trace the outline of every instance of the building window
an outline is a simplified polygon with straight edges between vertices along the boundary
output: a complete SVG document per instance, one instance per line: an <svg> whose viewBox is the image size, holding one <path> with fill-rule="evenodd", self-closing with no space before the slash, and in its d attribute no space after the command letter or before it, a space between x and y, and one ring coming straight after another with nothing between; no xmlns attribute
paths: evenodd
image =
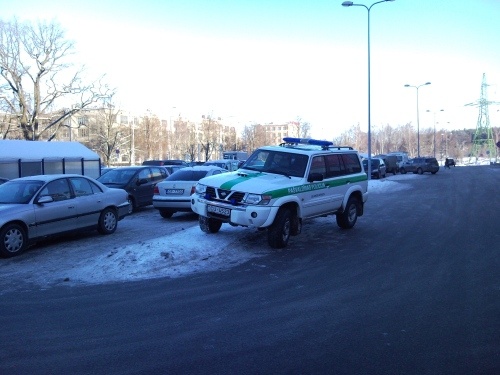
<svg viewBox="0 0 500 375"><path fill-rule="evenodd" d="M88 118L85 116L80 116L82 117L78 117L78 125L82 126L82 125L84 126L88 124Z"/></svg>
<svg viewBox="0 0 500 375"><path fill-rule="evenodd" d="M122 114L120 120L121 124L128 124L128 117L123 115Z"/></svg>
<svg viewBox="0 0 500 375"><path fill-rule="evenodd" d="M84 127L78 129L78 136L81 138L88 138L89 134L89 132L88 128Z"/></svg>

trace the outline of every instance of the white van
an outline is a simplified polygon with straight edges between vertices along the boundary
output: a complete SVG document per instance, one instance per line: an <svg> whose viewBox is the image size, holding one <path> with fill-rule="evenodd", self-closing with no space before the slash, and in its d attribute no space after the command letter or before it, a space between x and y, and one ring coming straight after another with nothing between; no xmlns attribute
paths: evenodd
<svg viewBox="0 0 500 375"><path fill-rule="evenodd" d="M409 158L408 157L408 153L406 152L391 152L386 154L387 155L392 155L397 157L398 165L399 169L400 168L402 167L404 163L408 162Z"/></svg>
<svg viewBox="0 0 500 375"><path fill-rule="evenodd" d="M238 168L239 162L238 160L230 159L223 159L219 160L213 160L205 162L203 165L212 165L224 168L229 171L236 171Z"/></svg>

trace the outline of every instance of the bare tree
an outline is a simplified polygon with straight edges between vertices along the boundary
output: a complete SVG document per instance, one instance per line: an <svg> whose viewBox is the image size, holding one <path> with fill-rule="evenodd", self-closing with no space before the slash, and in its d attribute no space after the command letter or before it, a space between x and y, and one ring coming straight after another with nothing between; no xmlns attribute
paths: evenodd
<svg viewBox="0 0 500 375"><path fill-rule="evenodd" d="M148 114L142 118L139 131L137 135L136 141L140 149L143 150L143 154L144 160L153 159L163 159L163 137L160 118L148 111Z"/></svg>
<svg viewBox="0 0 500 375"><path fill-rule="evenodd" d="M265 129L265 127L259 124L249 126L245 126L242 135L242 141L246 146L247 150L249 154L258 148L265 145L271 144L268 134Z"/></svg>
<svg viewBox="0 0 500 375"><path fill-rule="evenodd" d="M97 101L104 96L108 96L113 92L102 81L102 77L91 83L84 83L82 79L84 67L74 68L67 58L73 54L74 48L73 42L66 40L65 35L59 24L53 21L49 23L39 22L35 25L28 22L20 23L16 20L5 22L0 19L0 76L4 83L0 85L0 99L7 105L21 130L24 140L53 139L64 120ZM55 108L68 107L67 103L71 103L69 110L54 114ZM40 119L45 118L45 123Z"/></svg>
<svg viewBox="0 0 500 375"><path fill-rule="evenodd" d="M109 102L103 103L103 107L97 110L94 125L96 129L95 134L97 135L90 142L89 146L100 154L103 160L103 164L109 166L111 162L113 155L122 148L123 139L128 135L123 133L122 128L118 125L117 118L120 111L115 109L115 108L111 101L112 97L111 95Z"/></svg>
<svg viewBox="0 0 500 375"><path fill-rule="evenodd" d="M221 145L221 125L219 122L220 118L214 118L210 115L204 116L203 114L202 119L200 137L199 141L201 149L204 154L205 162L211 159L212 154L217 152Z"/></svg>

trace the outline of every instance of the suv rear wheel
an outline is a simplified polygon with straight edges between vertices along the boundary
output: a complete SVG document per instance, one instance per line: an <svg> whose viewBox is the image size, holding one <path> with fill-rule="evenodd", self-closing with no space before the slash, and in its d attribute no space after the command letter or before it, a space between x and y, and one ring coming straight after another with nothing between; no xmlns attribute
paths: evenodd
<svg viewBox="0 0 500 375"><path fill-rule="evenodd" d="M349 229L353 227L357 221L358 213L359 200L356 198L351 196L349 199L343 212L336 215L337 225L341 228L345 229Z"/></svg>

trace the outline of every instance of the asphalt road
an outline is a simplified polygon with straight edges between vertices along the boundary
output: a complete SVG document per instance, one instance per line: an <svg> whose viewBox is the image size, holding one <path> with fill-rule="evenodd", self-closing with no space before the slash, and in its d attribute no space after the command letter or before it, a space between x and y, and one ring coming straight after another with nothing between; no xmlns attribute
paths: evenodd
<svg viewBox="0 0 500 375"><path fill-rule="evenodd" d="M292 239L288 249L258 258L223 272L210 272L174 279L160 279L95 286L71 287L56 286L45 290L20 290L0 294L0 374L7 374L400 374L500 374L500 301L499 256L500 230L499 167L460 167L399 182L410 185L408 190L373 193L354 230L340 231L332 217L307 223L301 235ZM264 240L254 246L267 246Z"/></svg>

